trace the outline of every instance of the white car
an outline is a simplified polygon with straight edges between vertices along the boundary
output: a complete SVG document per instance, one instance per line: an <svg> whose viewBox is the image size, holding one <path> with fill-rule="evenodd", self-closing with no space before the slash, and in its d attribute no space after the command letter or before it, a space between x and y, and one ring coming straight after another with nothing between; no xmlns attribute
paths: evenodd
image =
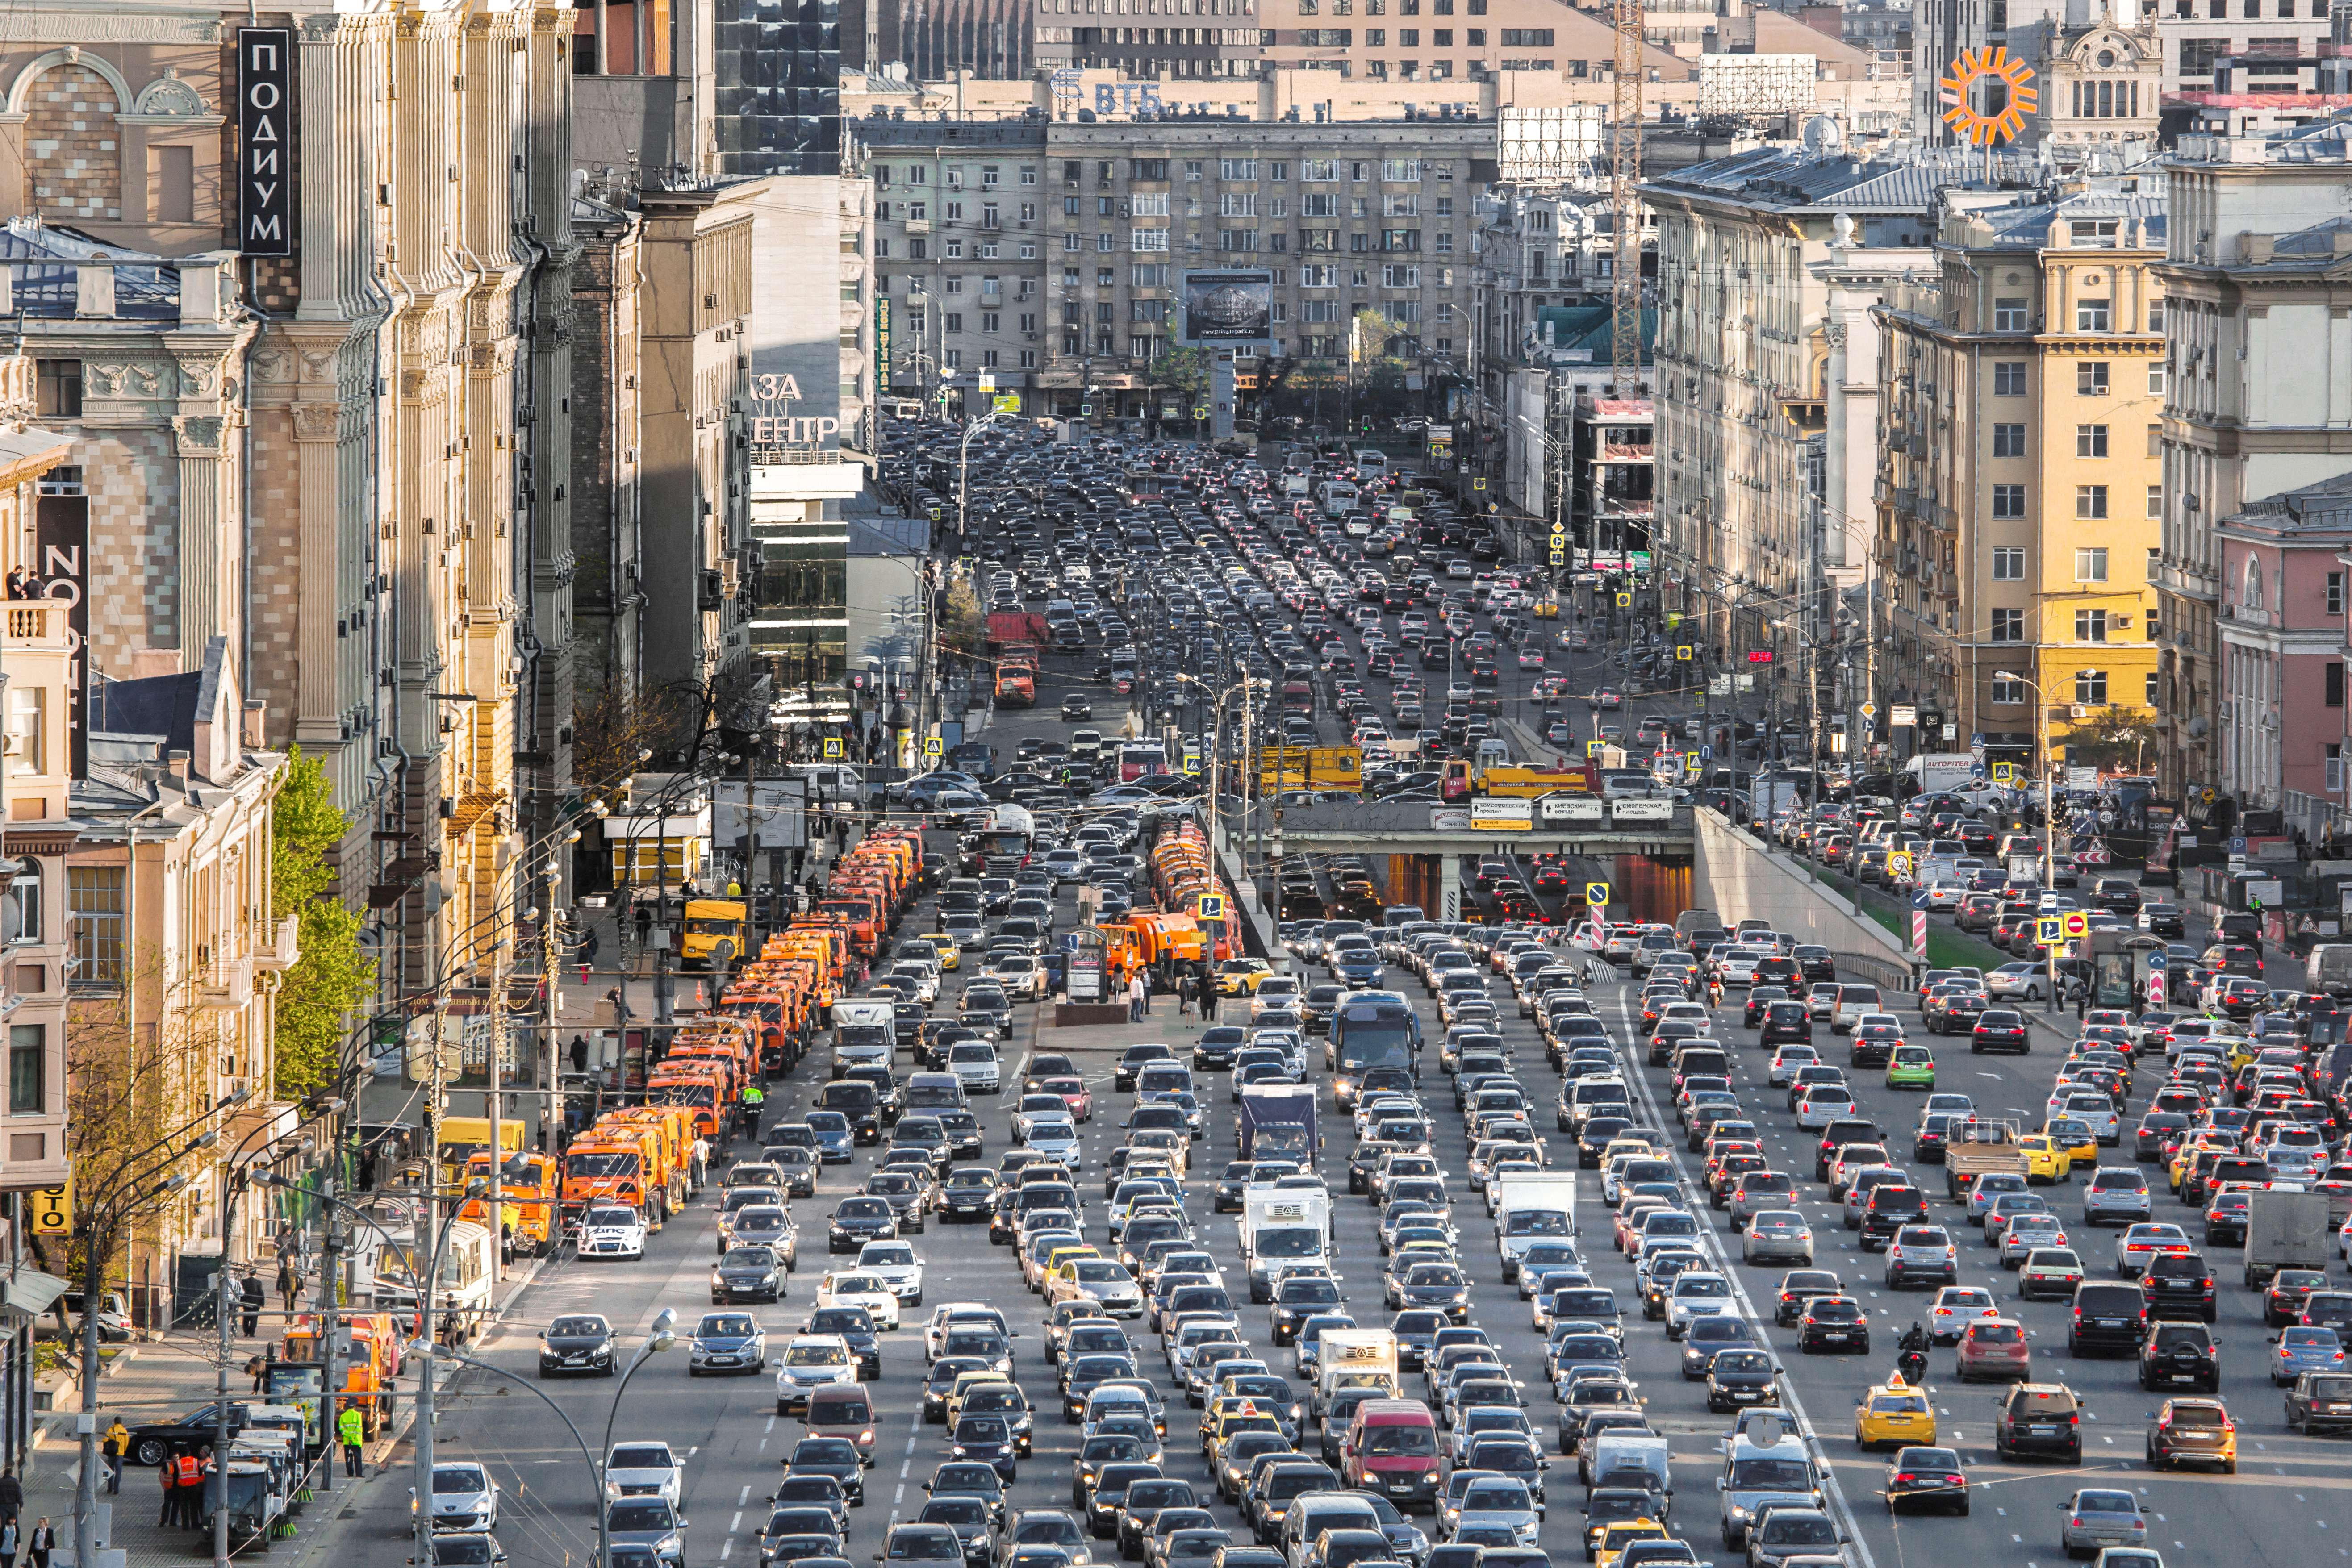
<svg viewBox="0 0 2352 1568"><path fill-rule="evenodd" d="M901 1303L910 1306L921 1305L923 1288L923 1263L911 1245L901 1240L879 1239L866 1242L860 1250L855 1268L860 1274L870 1273L882 1279Z"/></svg>
<svg viewBox="0 0 2352 1568"><path fill-rule="evenodd" d="M637 1441L616 1444L610 1451L605 1469L605 1495L608 1500L645 1496L659 1497L677 1507L682 1497L682 1463L667 1443Z"/></svg>
<svg viewBox="0 0 2352 1568"><path fill-rule="evenodd" d="M595 1257L637 1260L645 1256L647 1230L643 1214L635 1207L621 1206L601 1206L590 1207L582 1219L575 1252L580 1258Z"/></svg>
<svg viewBox="0 0 2352 1568"><path fill-rule="evenodd" d="M1044 994L1045 972L1035 957L1022 954L1007 954L990 962L982 972L1002 985L1008 996L1034 1000Z"/></svg>
<svg viewBox="0 0 2352 1568"><path fill-rule="evenodd" d="M900 1327L900 1304L895 1291L877 1272L854 1269L827 1274L820 1285L816 1303L819 1308L836 1306L866 1308L877 1329L887 1333Z"/></svg>
<svg viewBox="0 0 2352 1568"><path fill-rule="evenodd" d="M1814 1046L1791 1042L1779 1047L1768 1068L1768 1082L1774 1087L1786 1087L1800 1067L1821 1064L1819 1051Z"/></svg>
<svg viewBox="0 0 2352 1568"><path fill-rule="evenodd" d="M1690 1270L1677 1275L1664 1306L1667 1338L1677 1341L1685 1335L1695 1318L1726 1314L1733 1310L1730 1282L1725 1275L1714 1271Z"/></svg>
<svg viewBox="0 0 2352 1568"><path fill-rule="evenodd" d="M498 1522L500 1490L482 1464L473 1461L436 1462L432 1469L430 1508L432 1529L473 1531L493 1531Z"/></svg>
<svg viewBox="0 0 2352 1568"><path fill-rule="evenodd" d="M1027 1144L1032 1127L1037 1122L1068 1119L1069 1104L1059 1094L1030 1093L1022 1096L1013 1115L1012 1124L1013 1136L1016 1143Z"/></svg>
<svg viewBox="0 0 2352 1568"><path fill-rule="evenodd" d="M1049 1159L1076 1169L1081 1156L1081 1146L1075 1123L1066 1112L1061 1117L1053 1119L1040 1118L1031 1124L1024 1145Z"/></svg>
<svg viewBox="0 0 2352 1568"><path fill-rule="evenodd" d="M960 1081L967 1093L996 1093L1001 1086L1001 1066L995 1044L985 1040L962 1040L950 1044L947 1070Z"/></svg>

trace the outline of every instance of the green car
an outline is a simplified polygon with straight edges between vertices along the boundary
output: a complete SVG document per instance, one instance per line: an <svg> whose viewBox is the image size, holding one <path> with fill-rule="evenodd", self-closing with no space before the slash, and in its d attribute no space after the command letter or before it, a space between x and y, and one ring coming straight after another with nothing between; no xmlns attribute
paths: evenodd
<svg viewBox="0 0 2352 1568"><path fill-rule="evenodd" d="M1885 1071L1885 1083L1887 1088L1910 1088L1931 1090L1935 1087L1936 1071L1932 1049L1926 1045L1906 1043L1895 1048Z"/></svg>

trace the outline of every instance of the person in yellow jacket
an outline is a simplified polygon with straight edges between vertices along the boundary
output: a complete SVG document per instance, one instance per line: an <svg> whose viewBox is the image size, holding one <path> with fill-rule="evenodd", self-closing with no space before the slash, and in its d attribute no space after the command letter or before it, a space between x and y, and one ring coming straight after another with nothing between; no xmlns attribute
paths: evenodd
<svg viewBox="0 0 2352 1568"><path fill-rule="evenodd" d="M356 1406L347 1406L337 1417L337 1435L343 1450L346 1477L356 1478L362 1476L363 1444L365 1433L364 1421L361 1412Z"/></svg>
<svg viewBox="0 0 2352 1568"><path fill-rule="evenodd" d="M118 1415L112 1421L102 1440L102 1448L109 1472L105 1490L110 1495L119 1495L123 1464L131 1441L129 1430Z"/></svg>

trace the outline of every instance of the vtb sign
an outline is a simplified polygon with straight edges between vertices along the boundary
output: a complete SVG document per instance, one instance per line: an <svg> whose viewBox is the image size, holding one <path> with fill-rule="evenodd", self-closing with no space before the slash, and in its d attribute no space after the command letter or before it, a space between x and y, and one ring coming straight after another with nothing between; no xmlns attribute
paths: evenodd
<svg viewBox="0 0 2352 1568"><path fill-rule="evenodd" d="M287 256L294 254L290 230L290 28L245 27L237 31L237 87L239 111L237 248L251 256Z"/></svg>

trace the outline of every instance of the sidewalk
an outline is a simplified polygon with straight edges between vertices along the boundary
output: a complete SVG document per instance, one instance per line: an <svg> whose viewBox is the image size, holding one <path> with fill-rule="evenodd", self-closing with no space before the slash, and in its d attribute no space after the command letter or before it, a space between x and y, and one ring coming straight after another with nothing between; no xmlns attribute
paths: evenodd
<svg viewBox="0 0 2352 1568"><path fill-rule="evenodd" d="M102 1432L115 1413L131 1427L189 1415L211 1404L218 1395L217 1330L178 1330L131 1346L100 1384L98 1423ZM321 1560L338 1549L338 1524L355 1516L357 1501L385 1482L386 1466L406 1451L405 1437L413 1423L415 1381L413 1358L403 1365L393 1419L365 1448L365 1475L356 1481L341 1475L340 1456L331 1449L320 1466L333 1466L332 1492L314 1496L294 1518L294 1538L268 1543L271 1560L280 1563ZM125 1568L167 1568L212 1558L211 1531L166 1528L157 1523L163 1496L157 1470L125 1464L120 1496L107 1497L101 1467L98 1502L114 1505L112 1529L100 1539L124 1554ZM70 1559L74 1507L79 1477L79 1444L73 1429L80 1396L69 1387L58 1395L63 1408L42 1415L26 1474L23 1521L29 1526L46 1516L58 1534L61 1563ZM510 1312L550 1260L518 1260L499 1296L490 1332ZM235 1337L228 1385L232 1400L254 1399L243 1362L269 1342L264 1337ZM403 1468L388 1482L404 1490L409 1480ZM262 1323L266 1334L278 1316L273 1305ZM436 1389L446 1389L453 1380L445 1370Z"/></svg>

